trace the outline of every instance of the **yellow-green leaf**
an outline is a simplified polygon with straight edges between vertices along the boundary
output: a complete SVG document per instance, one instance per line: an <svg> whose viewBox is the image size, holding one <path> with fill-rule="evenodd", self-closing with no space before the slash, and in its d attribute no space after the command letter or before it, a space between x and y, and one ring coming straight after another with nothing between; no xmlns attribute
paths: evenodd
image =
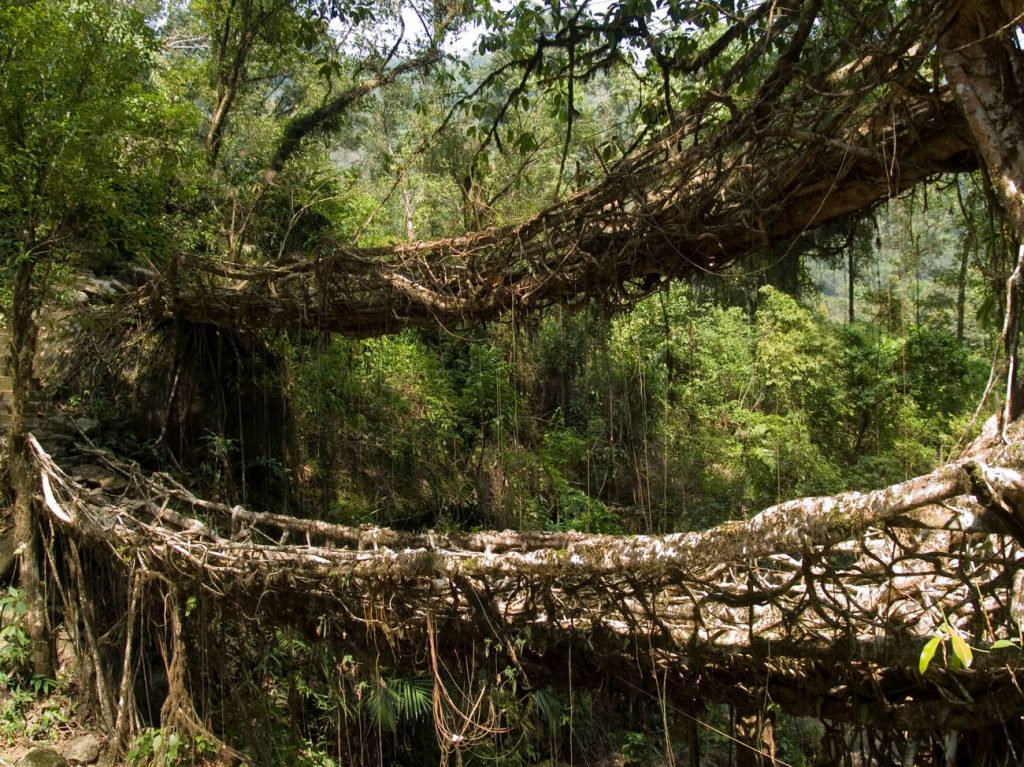
<svg viewBox="0 0 1024 767"><path fill-rule="evenodd" d="M942 639L940 636L933 636L924 646L921 653L919 661L919 673L924 674L933 658Z"/></svg>
<svg viewBox="0 0 1024 767"><path fill-rule="evenodd" d="M952 644L952 650L954 655L960 662L964 668L969 668L973 660L973 652L967 643L956 629L951 626L947 626L947 633L949 634Z"/></svg>

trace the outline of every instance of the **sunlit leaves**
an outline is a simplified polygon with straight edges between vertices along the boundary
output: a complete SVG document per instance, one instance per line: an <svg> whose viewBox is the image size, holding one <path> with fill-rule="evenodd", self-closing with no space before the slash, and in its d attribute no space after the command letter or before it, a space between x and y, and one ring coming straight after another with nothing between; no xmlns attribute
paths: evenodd
<svg viewBox="0 0 1024 767"><path fill-rule="evenodd" d="M931 662L935 655L938 648L943 640L943 637L936 635L929 639L924 646L920 655L918 669L920 674L925 674Z"/></svg>
<svg viewBox="0 0 1024 767"><path fill-rule="evenodd" d="M919 673L925 674L934 658L939 647L945 647L948 641L952 655L952 668L957 669L967 669L971 667L974 658L973 651L957 627L944 620L942 624L936 631L935 635L928 640L923 647L919 658L918 667Z"/></svg>
<svg viewBox="0 0 1024 767"><path fill-rule="evenodd" d="M952 650L954 657L959 663L962 668L970 668L973 662L973 652L959 631L951 626L947 625L947 633L950 639Z"/></svg>
<svg viewBox="0 0 1024 767"><path fill-rule="evenodd" d="M158 218L148 222L148 235L139 216L152 199L153 181L179 169L177 136L172 136L183 113L166 102L152 86L157 53L153 32L140 14L120 4L87 0L11 4L0 8L0 54L6 61L0 80L0 112L4 113L6 128L0 134L0 225L7 248L41 246L51 253L71 236L91 247L124 247L138 254L154 244L150 237L160 231ZM168 198L166 187L159 195Z"/></svg>

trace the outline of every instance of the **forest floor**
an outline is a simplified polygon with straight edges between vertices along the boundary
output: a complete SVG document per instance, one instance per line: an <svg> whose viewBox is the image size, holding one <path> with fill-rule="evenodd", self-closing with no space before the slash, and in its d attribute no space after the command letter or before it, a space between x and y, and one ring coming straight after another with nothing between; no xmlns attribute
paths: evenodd
<svg viewBox="0 0 1024 767"><path fill-rule="evenodd" d="M9 692L0 696L0 767L15 767L33 749L48 748L66 756L71 746L90 736L95 737L100 745L100 755L97 764L111 765L106 756L106 740L90 718L78 715L76 697L72 691L59 691L38 698L27 705L19 704Z"/></svg>
<svg viewBox="0 0 1024 767"><path fill-rule="evenodd" d="M66 642L58 642L59 669L55 680L37 690L21 688L0 688L0 767L14 767L34 748L48 748L67 756L73 744L81 744L84 739L91 736L99 745L98 759L86 762L112 766L107 757L108 741L92 714L81 709L76 679L77 675L70 647Z"/></svg>

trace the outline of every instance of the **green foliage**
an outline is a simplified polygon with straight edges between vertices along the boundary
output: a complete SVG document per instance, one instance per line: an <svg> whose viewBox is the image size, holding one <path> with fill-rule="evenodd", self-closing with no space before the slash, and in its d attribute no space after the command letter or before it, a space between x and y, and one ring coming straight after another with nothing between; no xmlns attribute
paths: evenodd
<svg viewBox="0 0 1024 767"><path fill-rule="evenodd" d="M308 462L330 485L336 515L349 521L418 519L426 523L571 529L597 532L688 529L743 515L788 498L881 486L930 470L954 443L984 381L984 362L965 344L941 329L913 325L901 336L869 323L837 325L777 289L762 287L752 314L718 304L687 287L674 287L613 318L591 310L550 313L530 334L491 333L488 339L467 344L408 333L374 341L333 341L315 348L294 347L294 397L317 452ZM373 511L383 507L392 511L386 518Z"/></svg>
<svg viewBox="0 0 1024 767"><path fill-rule="evenodd" d="M1021 643L1018 641L1007 639L1001 639L996 641L990 646L989 650L1007 649L1011 648L1019 650L1021 649Z"/></svg>
<svg viewBox="0 0 1024 767"><path fill-rule="evenodd" d="M553 427L544 434L539 450L541 464L550 483L550 490L544 494L551 500L552 507L546 510L546 517L551 521L550 528L595 533L619 533L623 531L622 521L604 503L579 489L570 481L569 476L577 476L587 460L587 443L581 436L568 429Z"/></svg>
<svg viewBox="0 0 1024 767"><path fill-rule="evenodd" d="M411 334L368 341L334 340L311 348L293 347L288 350L294 370L293 395L304 432L309 435L305 458L310 486L328 494L323 500L338 518L348 522L362 522L372 518L373 509L386 505L392 510L391 523L406 515L416 519L424 509L457 503L466 494L457 467L457 449L461 444L459 429L460 405L452 390L453 383L434 354Z"/></svg>
<svg viewBox="0 0 1024 767"><path fill-rule="evenodd" d="M919 661L919 673L924 674L927 670L943 638L942 636L936 635L927 641L922 649Z"/></svg>
<svg viewBox="0 0 1024 767"><path fill-rule="evenodd" d="M512 372L500 348L496 346L473 343L468 346L468 357L461 361L460 402L464 419L474 424L481 434L500 438L503 431L507 434L512 431L515 416L516 396L511 378Z"/></svg>
<svg viewBox="0 0 1024 767"><path fill-rule="evenodd" d="M0 596L0 735L11 737L24 735L37 738L49 737L55 729L66 721L66 714L58 701L39 701L52 695L58 687L57 680L32 674L30 641L24 625L26 606L23 592L11 585ZM29 711L34 708L33 717L29 718Z"/></svg>
<svg viewBox="0 0 1024 767"><path fill-rule="evenodd" d="M953 668L969 669L973 662L973 650L956 627L944 620L942 624L936 631L935 635L928 640L923 647L919 659L918 669L920 674L925 674L936 654L940 645L945 651L947 641L951 649Z"/></svg>
<svg viewBox="0 0 1024 767"><path fill-rule="evenodd" d="M201 735L183 736L173 729L144 728L135 738L125 756L126 763L132 767L186 767L190 765L206 763L206 758L215 756L215 748L209 740Z"/></svg>
<svg viewBox="0 0 1024 767"><path fill-rule="evenodd" d="M7 689L28 687L31 680L30 641L25 631L23 623L26 610L23 592L13 586L9 586L4 594L0 595L0 684Z"/></svg>
<svg viewBox="0 0 1024 767"><path fill-rule="evenodd" d="M393 732L402 721L423 718L431 712L433 681L425 677L404 678L396 677L388 678L381 676L375 682L371 682L366 690L366 708L368 713L379 726L386 731Z"/></svg>
<svg viewBox="0 0 1024 767"><path fill-rule="evenodd" d="M962 409L987 373L984 361L972 355L966 346L950 333L925 326L915 325L910 330L904 342L903 353L907 374L907 392L924 414L941 418L947 418Z"/></svg>
<svg viewBox="0 0 1024 767"><path fill-rule="evenodd" d="M57 0L53 2L13 2L0 7L0 56L6 62L0 80L0 106L6 129L0 132L0 258L8 269L22 256L50 256L72 252L95 259L108 258L117 251L125 258L160 260L174 245L170 232L175 223L167 212L182 179L184 146L179 143L190 110L170 104L152 85L156 48L153 32L128 4L99 0Z"/></svg>
<svg viewBox="0 0 1024 767"><path fill-rule="evenodd" d="M623 740L620 750L626 764L631 765L648 764L651 755L648 753L649 747L648 739L644 732L628 731L623 734Z"/></svg>

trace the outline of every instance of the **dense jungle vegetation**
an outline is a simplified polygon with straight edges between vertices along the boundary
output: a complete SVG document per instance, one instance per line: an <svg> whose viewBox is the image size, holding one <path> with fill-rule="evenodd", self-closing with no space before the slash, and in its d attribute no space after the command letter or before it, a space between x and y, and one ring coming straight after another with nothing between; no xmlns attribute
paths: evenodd
<svg viewBox="0 0 1024 767"><path fill-rule="evenodd" d="M882 486L929 470L951 454L965 435L987 377L991 327L969 320L970 334L956 338L955 293L947 285L957 277L959 253L948 252L960 233L944 208L945 229L914 229L906 218L907 237L936 234L930 275L915 280L896 277L914 273L915 266L888 263L867 244L875 274L893 269L883 283L857 289L861 320L829 320L828 309L845 274L823 270L820 284L811 283L812 260L795 295L754 276L717 277L697 286L676 286L615 314L591 304L499 326L428 334L410 332L369 342L337 339L307 347L287 345L288 369L302 435L302 471L315 500L302 500L346 523L533 529L573 529L591 532L659 532L702 528L791 498ZM238 493L251 478L241 463L238 444L212 440L205 463L210 480ZM984 288L981 271L968 271L975 288Z"/></svg>
<svg viewBox="0 0 1024 767"><path fill-rule="evenodd" d="M417 243L520 222L594 184L625 156L668 131L705 90L725 80L742 108L751 103L807 13L817 21L807 34L822 62L850 36L895 34L912 11L902 2L822 2L780 10L780 31L758 66L737 72L773 2L390 3L377 0L11 0L0 7L0 247L4 321L15 336L15 395L86 422L94 441L151 469L167 469L199 494L227 504L347 525L377 525L412 531L499 530L658 534L710 528L788 499L883 487L925 473L955 457L1001 401L981 398L1000 352L1005 292L1020 246L986 173L932 174L929 181L684 282L645 278L488 321L449 322L353 337L307 328L236 328L138 316L118 308L121 292L177 270L182 254L212 262L294 266L343 250ZM230 635L225 664L261 663L236 674L263 694L261 711L244 715L277 726L252 738L247 757L262 764L437 764L430 678L346 652L326 652L301 632L257 626L249 635ZM457 759L476 764L676 764L695 719L644 695L549 686L522 692L512 665L487 704L511 724ZM0 600L0 743L59 732L65 716L36 698L72 683L55 672L41 675L22 615L25 593L12 585ZM212 744L159 729L161 671L155 672L141 730L124 756L133 764L181 764L215 758ZM821 721L780 715L772 746L788 764L825 764L830 757ZM723 733L737 726L735 710L712 703L699 734L705 764L752 764ZM724 125L738 107L723 96L702 119ZM106 321L85 311L85 303L107 310ZM216 610L196 608L215 627Z"/></svg>

